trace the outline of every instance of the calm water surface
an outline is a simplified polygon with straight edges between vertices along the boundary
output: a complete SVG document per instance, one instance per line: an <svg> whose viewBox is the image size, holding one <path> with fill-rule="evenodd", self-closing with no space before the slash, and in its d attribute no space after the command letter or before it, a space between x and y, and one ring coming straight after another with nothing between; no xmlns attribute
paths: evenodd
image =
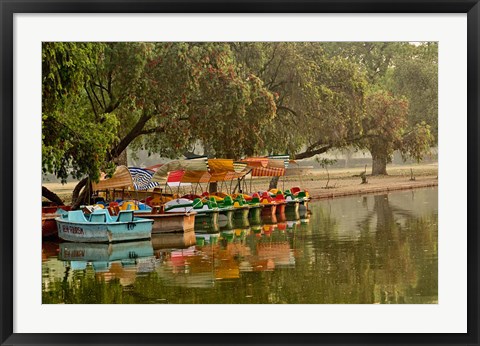
<svg viewBox="0 0 480 346"><path fill-rule="evenodd" d="M42 250L42 291L43 303L184 303L233 304L290 303L361 304L384 303L437 303L438 299L438 189L431 188L379 195L370 195L311 202L307 215L289 215L285 218L278 218L276 223L224 230L214 234L187 233L156 236L150 241L116 244L79 244L44 241Z"/></svg>

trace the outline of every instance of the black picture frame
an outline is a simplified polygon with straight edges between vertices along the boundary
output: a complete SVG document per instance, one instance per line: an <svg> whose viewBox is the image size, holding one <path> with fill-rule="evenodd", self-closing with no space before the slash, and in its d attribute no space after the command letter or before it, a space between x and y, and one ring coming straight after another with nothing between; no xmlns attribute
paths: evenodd
<svg viewBox="0 0 480 346"><path fill-rule="evenodd" d="M359 344L393 344L478 345L479 307L479 276L478 197L480 193L478 181L479 173L479 106L480 100L479 75L479 27L480 7L479 0L334 0L247 0L243 1L211 0L146 0L54 1L0 0L1 20L1 120L0 190L1 198L0 217L2 228L0 233L1 255L1 313L0 336L2 345L41 344L49 345L66 344L118 345L223 344L251 345L256 344ZM467 13L468 75L468 128L467 132L468 156L468 332L464 334L294 334L238 334L227 338L213 334L81 334L22 334L13 332L13 298L15 293L13 289L13 201L16 197L13 192L14 173L12 168L14 159L13 134L13 45L14 38L13 17L15 13L232 13L252 13Z"/></svg>

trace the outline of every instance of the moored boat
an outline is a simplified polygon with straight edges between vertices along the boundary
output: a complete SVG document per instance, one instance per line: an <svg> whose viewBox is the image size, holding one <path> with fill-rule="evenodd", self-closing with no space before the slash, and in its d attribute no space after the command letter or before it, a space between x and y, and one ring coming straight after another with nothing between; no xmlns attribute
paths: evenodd
<svg viewBox="0 0 480 346"><path fill-rule="evenodd" d="M42 237L48 237L57 236L57 225L55 219L61 215L61 214L66 212L70 210L70 206L48 206L46 207L42 207Z"/></svg>
<svg viewBox="0 0 480 346"><path fill-rule="evenodd" d="M70 211L66 214L56 218L59 238L69 241L78 242L118 242L123 241L147 239L151 238L153 220L134 217L134 211L122 211L116 216L112 216L104 208L99 210L95 210L92 214L88 215L88 220L82 210Z"/></svg>
<svg viewBox="0 0 480 346"><path fill-rule="evenodd" d="M209 201L202 202L202 200L198 198L193 201L184 198L180 198L168 202L164 205L164 209L165 213L177 212L181 212L185 213L190 212L195 212L195 230L210 230L218 233L219 226L218 221L219 213L219 209L213 206L211 202Z"/></svg>
<svg viewBox="0 0 480 346"><path fill-rule="evenodd" d="M299 209L300 199L296 197L292 194L290 190L286 190L284 195L285 195L286 206L285 211L288 214L294 214L298 213Z"/></svg>
<svg viewBox="0 0 480 346"><path fill-rule="evenodd" d="M260 198L260 202L263 206L261 214L263 219L265 217L269 218L273 218L275 217L277 204L273 198L271 197L269 193L265 191L262 194L259 198ZM255 193L254 196L255 198Z"/></svg>
<svg viewBox="0 0 480 346"><path fill-rule="evenodd" d="M279 215L284 214L285 212L286 205L287 203L282 191L278 190L277 190L273 197L275 202L277 205L276 210L276 214Z"/></svg>
<svg viewBox="0 0 480 346"><path fill-rule="evenodd" d="M152 229L152 234L162 233L177 232L187 232L194 229L195 223L195 218L196 212L192 211L186 212L159 212L159 207L154 207L151 212L135 212L135 216L145 218L151 219L154 221Z"/></svg>
<svg viewBox="0 0 480 346"><path fill-rule="evenodd" d="M237 219L248 220L249 212L249 205L244 198L243 195L238 195L233 201L233 206L235 211L234 215L234 219Z"/></svg>
<svg viewBox="0 0 480 346"><path fill-rule="evenodd" d="M218 221L219 219L219 225L221 229L230 229L233 227L234 209L232 204L225 203L224 199L217 196L209 196L210 205L215 208L218 208L219 214Z"/></svg>

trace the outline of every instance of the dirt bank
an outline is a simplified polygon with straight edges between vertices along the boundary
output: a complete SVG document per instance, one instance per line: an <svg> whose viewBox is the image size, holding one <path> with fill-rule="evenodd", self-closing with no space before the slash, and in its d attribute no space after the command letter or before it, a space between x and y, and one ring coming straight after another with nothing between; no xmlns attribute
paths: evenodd
<svg viewBox="0 0 480 346"><path fill-rule="evenodd" d="M319 199L332 198L353 195L372 193L376 193L417 188L430 187L438 186L438 180L436 176L428 176L416 177L414 181L410 181L410 179L402 176L386 176L382 177L368 177L368 183L362 185L360 178L343 179L337 181L331 180L328 187L326 189L326 181L308 181L304 183L305 188L308 189L313 199Z"/></svg>

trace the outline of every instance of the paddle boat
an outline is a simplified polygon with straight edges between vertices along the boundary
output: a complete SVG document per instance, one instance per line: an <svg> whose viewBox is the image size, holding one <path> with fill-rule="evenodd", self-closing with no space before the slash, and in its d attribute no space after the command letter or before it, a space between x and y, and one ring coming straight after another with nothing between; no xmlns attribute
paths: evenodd
<svg viewBox="0 0 480 346"><path fill-rule="evenodd" d="M306 205L309 200L311 199L309 194L307 190L302 190L298 187L292 187L290 190L291 194L296 198L298 199L300 204Z"/></svg>
<svg viewBox="0 0 480 346"><path fill-rule="evenodd" d="M117 216L111 216L107 209L98 209L86 216L82 210L69 211L68 213L56 218L59 238L69 241L78 242L114 242L134 240L147 239L151 238L152 226L154 221L150 219L136 218L132 210L124 211L120 211Z"/></svg>
<svg viewBox="0 0 480 346"><path fill-rule="evenodd" d="M152 207L150 212L144 211L146 212L139 211L135 212L135 216L140 217L148 218L154 220L152 230L152 234L175 232L188 232L194 229L195 223L195 217L196 213L195 211L183 212L165 212L164 207L160 206Z"/></svg>
<svg viewBox="0 0 480 346"><path fill-rule="evenodd" d="M111 216L117 216L121 210L133 210L135 217L147 218L154 220L152 230L152 234L173 232L186 232L184 231L194 230L195 212L184 212L174 213L176 212L165 213L162 206L150 205L134 200L126 200L128 201L117 200L108 204L106 203L98 203L92 207L88 206L89 210L100 209L107 209Z"/></svg>
<svg viewBox="0 0 480 346"><path fill-rule="evenodd" d="M219 226L218 221L219 213L219 209L213 205L211 201L208 200L203 203L201 198L197 198L193 201L185 198L179 198L166 203L164 206L165 213L169 213L176 212L187 213L196 212L194 226L195 230L200 230L213 231L218 232Z"/></svg>
<svg viewBox="0 0 480 346"><path fill-rule="evenodd" d="M264 205L260 203L260 197L257 192L252 195L254 196L248 196L251 198L249 199L244 198L246 202L249 206L249 212L248 217L251 224L252 225L257 225L261 224L262 220L261 218L262 210L262 209Z"/></svg>
<svg viewBox="0 0 480 346"><path fill-rule="evenodd" d="M234 210L233 204L225 202L224 198L215 195L213 196L208 196L208 193L203 195L210 201L210 205L215 208L218 208L219 212L219 224L221 229L229 229L233 228L233 224Z"/></svg>
<svg viewBox="0 0 480 346"><path fill-rule="evenodd" d="M267 191L265 191L259 196L260 202L263 206L261 214L262 218L274 218L276 213L277 203ZM252 196L255 197L255 194Z"/></svg>
<svg viewBox="0 0 480 346"><path fill-rule="evenodd" d="M300 202L300 198L298 198L292 194L290 190L285 190L285 194L284 192L286 204L285 211L288 214L294 214L298 213L299 209Z"/></svg>
<svg viewBox="0 0 480 346"><path fill-rule="evenodd" d="M250 207L243 196L244 195L237 195L233 201L233 206L235 211L234 215L234 219L239 219L248 220L249 212Z"/></svg>
<svg viewBox="0 0 480 346"><path fill-rule="evenodd" d="M269 192L274 200L277 206L276 209L276 213L277 215L284 214L285 212L286 205L287 203L285 198L281 190L274 189Z"/></svg>

